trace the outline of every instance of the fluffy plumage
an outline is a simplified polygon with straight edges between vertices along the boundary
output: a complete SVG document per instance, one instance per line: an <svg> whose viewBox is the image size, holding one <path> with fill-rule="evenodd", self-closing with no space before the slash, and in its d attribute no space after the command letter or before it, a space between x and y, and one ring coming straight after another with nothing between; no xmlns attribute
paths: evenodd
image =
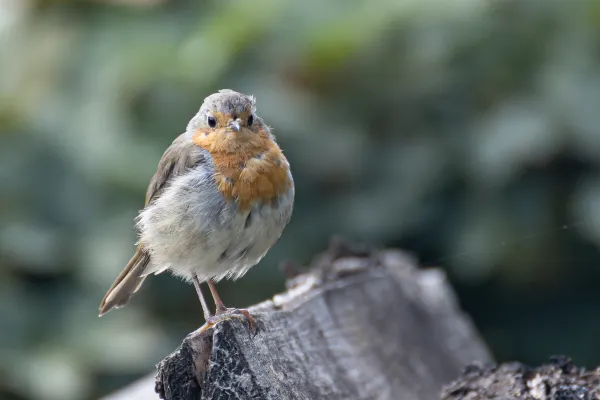
<svg viewBox="0 0 600 400"><path fill-rule="evenodd" d="M291 216L294 198L294 185L288 162L262 119L256 115L254 98L229 90L223 90L206 98L200 110L189 123L185 133L176 138L164 154L148 187L145 206L137 218L139 241L135 255L110 288L100 305L101 315L112 308L124 305L148 275L168 270L189 280L195 275L200 282L211 279L215 281L225 278L239 278L260 261L280 236ZM207 123L209 116L217 122L213 128Z"/></svg>

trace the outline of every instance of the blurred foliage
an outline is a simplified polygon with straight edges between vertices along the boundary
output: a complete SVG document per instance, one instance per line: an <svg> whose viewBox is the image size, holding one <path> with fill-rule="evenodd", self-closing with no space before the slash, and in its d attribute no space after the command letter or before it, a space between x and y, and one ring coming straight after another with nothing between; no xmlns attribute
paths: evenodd
<svg viewBox="0 0 600 400"><path fill-rule="evenodd" d="M106 289L132 254L135 237L132 223L161 153L184 128L206 95L225 87L257 95L259 112L273 129L291 162L297 186L297 203L291 224L270 254L240 282L219 284L227 304L241 307L261 300L283 289L283 275L276 265L286 258L306 264L334 232L380 246L398 246L417 254L426 266L446 267L466 310L471 314L498 359L536 363L555 353L565 353L590 366L600 364L600 351L595 344L599 333L600 281L600 3L596 1L432 0L340 0L336 1L224 0L0 0L0 398L55 400L92 399L115 389L148 372L203 320L194 289L166 275L150 279L127 307L97 319L97 306Z"/></svg>

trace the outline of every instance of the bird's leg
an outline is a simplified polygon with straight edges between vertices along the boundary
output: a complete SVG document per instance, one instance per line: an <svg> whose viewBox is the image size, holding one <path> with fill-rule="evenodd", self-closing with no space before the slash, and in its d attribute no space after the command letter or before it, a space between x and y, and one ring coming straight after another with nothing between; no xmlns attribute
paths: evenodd
<svg viewBox="0 0 600 400"><path fill-rule="evenodd" d="M194 285L198 295L203 311L206 323L207 322L212 318L212 313L211 313L205 298L203 295L201 288L201 284L196 274L193 274L193 279Z"/></svg>
<svg viewBox="0 0 600 400"><path fill-rule="evenodd" d="M252 317L247 309L226 308L216 288L215 284L212 280L208 280L207 282L215 303L216 309L215 317L211 318L214 320L216 317L228 314L232 314L238 312L242 314L247 320L249 324L251 330L254 330L255 324L254 318Z"/></svg>
<svg viewBox="0 0 600 400"><path fill-rule="evenodd" d="M222 314L226 312L227 312L227 308L225 307L219 294L217 290L216 286L212 280L208 280L207 283L214 300L216 308L216 315Z"/></svg>

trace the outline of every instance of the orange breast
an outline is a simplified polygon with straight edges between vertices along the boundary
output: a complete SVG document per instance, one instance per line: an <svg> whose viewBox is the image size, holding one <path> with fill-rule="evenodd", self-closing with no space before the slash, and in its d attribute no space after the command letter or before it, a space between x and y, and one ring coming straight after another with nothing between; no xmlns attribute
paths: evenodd
<svg viewBox="0 0 600 400"><path fill-rule="evenodd" d="M215 169L215 180L219 189L227 199L237 201L241 210L245 210L252 206L255 202L271 200L288 190L291 185L288 173L290 168L287 160L278 146L263 129L255 133L245 128L236 133L208 129L197 131L193 139L194 143L210 152L213 158Z"/></svg>

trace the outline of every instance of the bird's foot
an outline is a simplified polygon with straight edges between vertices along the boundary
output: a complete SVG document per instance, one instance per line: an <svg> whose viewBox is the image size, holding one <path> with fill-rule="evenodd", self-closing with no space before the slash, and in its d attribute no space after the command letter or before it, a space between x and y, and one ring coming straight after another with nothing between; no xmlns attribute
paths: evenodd
<svg viewBox="0 0 600 400"><path fill-rule="evenodd" d="M229 320L233 318L241 318L245 319L248 323L251 332L255 332L256 324L254 319L247 309L224 308L218 310L214 316L211 316L206 319L206 323L199 329L199 333L205 332L207 330L213 327L222 321Z"/></svg>

